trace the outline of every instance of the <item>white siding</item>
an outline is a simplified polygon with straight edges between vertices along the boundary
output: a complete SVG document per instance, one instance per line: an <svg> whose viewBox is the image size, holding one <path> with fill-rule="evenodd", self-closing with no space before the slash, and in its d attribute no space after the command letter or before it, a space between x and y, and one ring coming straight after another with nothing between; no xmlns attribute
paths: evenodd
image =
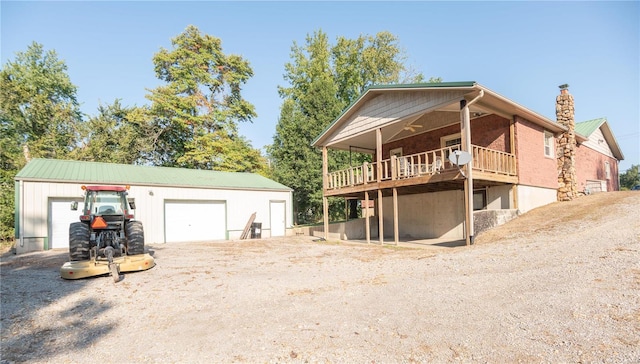
<svg viewBox="0 0 640 364"><path fill-rule="evenodd" d="M615 158L600 128L599 128L590 135L588 140L583 143L583 145L588 147L603 154L612 158Z"/></svg>
<svg viewBox="0 0 640 364"><path fill-rule="evenodd" d="M252 213L256 212L255 222L262 222L262 237L270 237L270 201L285 201L286 210L286 228L291 228L293 224L291 197L291 192L271 191L233 190L144 186L131 186L129 193L129 198L135 199L136 205L135 217L141 221L144 227L146 244L156 244L165 242L164 221L164 206L165 200L194 200L227 201L227 226L229 239L238 239ZM21 187L21 201L19 211L19 221L23 224L18 230L23 232L22 238L17 240L16 253L41 250L47 245L49 234L48 216L50 199L77 199L82 197L81 183L22 182Z"/></svg>

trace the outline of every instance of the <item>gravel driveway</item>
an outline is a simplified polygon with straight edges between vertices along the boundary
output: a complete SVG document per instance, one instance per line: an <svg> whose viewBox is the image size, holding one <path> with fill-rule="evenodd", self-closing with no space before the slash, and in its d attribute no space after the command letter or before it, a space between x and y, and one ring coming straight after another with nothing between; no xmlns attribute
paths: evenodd
<svg viewBox="0 0 640 364"><path fill-rule="evenodd" d="M556 204L528 213L492 233L472 247L422 249L339 242L319 242L310 237L181 244L150 245L158 266L148 271L127 274L122 282L115 284L109 276L68 282L59 278L58 269L67 258L67 252L57 250L20 255L5 254L1 261L1 363L209 363L342 362L374 363L449 362L587 362L640 363L640 194L619 192L589 196L570 203ZM572 210L579 218L553 222L552 217Z"/></svg>

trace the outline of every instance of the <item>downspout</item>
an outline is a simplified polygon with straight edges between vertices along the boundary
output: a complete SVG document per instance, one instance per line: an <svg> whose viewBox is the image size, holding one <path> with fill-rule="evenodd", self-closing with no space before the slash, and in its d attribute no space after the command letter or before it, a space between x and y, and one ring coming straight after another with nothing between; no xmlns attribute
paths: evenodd
<svg viewBox="0 0 640 364"><path fill-rule="evenodd" d="M465 198L465 207L466 237L466 245L473 245L474 235L473 200L473 156L470 161L466 166L466 179L464 180ZM460 101L462 125L462 150L467 152L473 155L471 144L470 115L469 108L470 106L484 96L484 92L481 88L478 95L475 98L468 102L464 99Z"/></svg>

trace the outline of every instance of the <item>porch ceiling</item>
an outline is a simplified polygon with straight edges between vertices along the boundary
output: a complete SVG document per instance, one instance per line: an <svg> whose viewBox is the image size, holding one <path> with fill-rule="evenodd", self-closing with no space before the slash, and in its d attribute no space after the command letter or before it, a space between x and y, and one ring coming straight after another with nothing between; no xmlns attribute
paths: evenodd
<svg viewBox="0 0 640 364"><path fill-rule="evenodd" d="M556 133L563 131L564 127L476 83L451 83L449 87L445 84L401 85L396 88L388 86L375 87L368 90L324 131L314 142L315 147L327 146L332 149L348 150L373 154L376 148L376 129L381 128L383 144L455 124L460 123L460 100L465 99L470 100L479 94L480 90L484 90L484 96L469 107L471 120L480 116L495 114L510 119L517 115L542 126L546 129Z"/></svg>
<svg viewBox="0 0 640 364"><path fill-rule="evenodd" d="M382 127L381 126L383 144L417 135L424 133L451 125L460 123L460 114L458 102L456 102L446 106L435 110L425 111L419 114L404 118L400 118ZM328 146L333 149L350 150L356 152L371 153L375 152L376 146L376 129L370 129L351 137L330 143ZM482 106L474 104L470 107L472 119L492 113Z"/></svg>

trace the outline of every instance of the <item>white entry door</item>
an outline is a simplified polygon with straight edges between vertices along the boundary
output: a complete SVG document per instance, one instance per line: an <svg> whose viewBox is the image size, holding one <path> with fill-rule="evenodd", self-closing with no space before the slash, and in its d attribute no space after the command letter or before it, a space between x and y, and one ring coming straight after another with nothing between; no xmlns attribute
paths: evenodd
<svg viewBox="0 0 640 364"><path fill-rule="evenodd" d="M72 222L80 222L79 218L83 210L83 202L78 202L78 210L71 210L72 199L67 200L52 200L50 203L49 212L49 235L50 239L49 244L50 248L69 248L69 227Z"/></svg>
<svg viewBox="0 0 640 364"><path fill-rule="evenodd" d="M270 201L270 224L271 232L270 236L273 237L281 236L285 236L286 223L285 216L286 218L285 201Z"/></svg>
<svg viewBox="0 0 640 364"><path fill-rule="evenodd" d="M226 201L167 201L165 204L165 242L186 242L203 241L222 240L226 239Z"/></svg>

